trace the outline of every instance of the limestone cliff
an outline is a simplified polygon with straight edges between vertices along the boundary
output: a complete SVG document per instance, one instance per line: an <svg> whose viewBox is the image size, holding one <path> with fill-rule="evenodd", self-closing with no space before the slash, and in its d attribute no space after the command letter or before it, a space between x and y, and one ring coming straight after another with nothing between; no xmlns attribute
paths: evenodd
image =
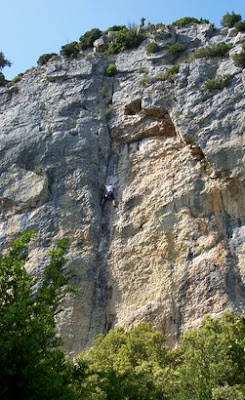
<svg viewBox="0 0 245 400"><path fill-rule="evenodd" d="M204 314L210 313L217 317L225 308L244 314L245 298L244 288L245 270L245 213L244 70L234 65L232 55L240 51L245 35L232 29L215 29L210 25L197 25L180 29L168 27L156 30L136 49L108 57L99 52L100 38L95 45L94 50L80 55L77 59L56 59L25 74L18 84L0 89L0 142L1 164L0 198L1 202L0 239L1 248L6 247L15 234L25 229L35 229L39 234L32 244L28 269L41 277L47 248L57 239L65 236L70 238L69 263L78 292L76 296L68 298L58 324L68 354L74 355L90 343L95 334L106 332L117 323L129 328L141 321L149 321L163 330L170 342L174 342L182 332L197 325ZM201 58L188 63L184 62L185 54L199 47L220 42L231 44L229 57ZM168 46L178 41L185 49L175 81L171 83L158 77L175 62L175 57L168 52ZM227 74L232 76L231 85L211 93L201 89L208 79ZM109 201L100 206L104 182L113 184L119 205L115 210ZM158 52L147 56L146 43L154 39L162 49ZM113 77L107 77L103 71L108 64L115 64L119 73Z"/></svg>

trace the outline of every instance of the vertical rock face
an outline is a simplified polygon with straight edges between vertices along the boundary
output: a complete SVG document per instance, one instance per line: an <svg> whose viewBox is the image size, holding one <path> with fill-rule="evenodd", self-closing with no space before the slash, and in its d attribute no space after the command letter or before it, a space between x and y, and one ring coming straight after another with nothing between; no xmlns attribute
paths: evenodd
<svg viewBox="0 0 245 400"><path fill-rule="evenodd" d="M228 29L213 31L209 24L174 30L167 28L154 32L154 38L163 50L147 57L144 42L135 50L108 57L95 53L73 60L58 59L25 75L17 85L0 89L0 135L1 171L0 194L1 205L0 244L4 249L16 233L26 229L33 229L39 232L32 246L28 269L33 273L41 276L46 257L45 250L57 239L67 235L71 239L68 268L72 268L72 281L79 288L76 297L68 298L57 323L65 344L66 352L73 356L90 343L96 333L106 332L117 323L129 328L142 321L149 321L163 330L171 343L175 343L181 333L197 325L205 313L218 315L227 308L244 314L245 191L244 172L244 70L235 66L231 57L194 60L190 63L182 63L174 83L157 79L173 61L167 47L177 41L181 42L187 52L203 45L224 41L232 45L229 56L240 51L244 35L231 35ZM232 74L231 85L212 93L202 90L203 82L224 74ZM115 210L109 201L100 205L105 182L114 184L118 206ZM114 78L104 76L104 67L114 62L119 72ZM150 78L142 87L143 72L147 70Z"/></svg>

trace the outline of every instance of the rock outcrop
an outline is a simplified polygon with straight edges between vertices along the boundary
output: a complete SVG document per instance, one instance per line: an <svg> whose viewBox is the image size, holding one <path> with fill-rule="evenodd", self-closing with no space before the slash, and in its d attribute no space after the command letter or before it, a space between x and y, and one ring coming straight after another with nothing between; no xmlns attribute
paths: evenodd
<svg viewBox="0 0 245 400"><path fill-rule="evenodd" d="M77 295L68 297L57 324L65 343L66 352L72 356L91 343L95 334L106 332L117 323L129 328L142 321L149 321L164 331L170 343L174 343L185 330L195 327L206 312L218 317L225 308L244 314L245 302L244 284L245 274L245 214L244 69L235 66L231 56L241 50L244 35L225 28L215 31L211 25L200 25L179 29L167 27L155 32L136 49L112 56L106 56L99 51L107 45L107 38L96 40L94 51L74 59L57 59L24 75L16 85L0 89L1 180L0 187L1 212L0 229L0 244L3 249L17 232L32 228L39 233L32 243L28 270L41 275L46 256L44 251L57 239L66 236L71 239L68 268L72 268L72 281L78 288ZM175 82L170 82L158 77L175 61L167 47L177 41L183 45L184 55L201 46L223 42L231 44L230 57L195 60L187 64L182 58ZM208 79L227 74L233 75L230 85L210 93L201 88ZM114 185L119 206L114 210L109 200L104 206L100 205L103 186L106 182ZM145 48L147 42L154 39L162 49L149 57ZM119 73L113 77L104 76L105 67L114 63Z"/></svg>

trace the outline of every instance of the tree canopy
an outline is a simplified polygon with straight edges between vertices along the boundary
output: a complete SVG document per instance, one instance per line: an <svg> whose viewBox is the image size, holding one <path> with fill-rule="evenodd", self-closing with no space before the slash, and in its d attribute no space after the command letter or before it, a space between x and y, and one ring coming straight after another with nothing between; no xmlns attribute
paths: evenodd
<svg viewBox="0 0 245 400"><path fill-rule="evenodd" d="M11 62L5 58L5 56L3 52L0 52L0 71L6 66L11 66Z"/></svg>
<svg viewBox="0 0 245 400"><path fill-rule="evenodd" d="M230 28L234 27L235 23L241 21L241 15L239 14L235 14L232 10L232 14L228 13L223 16L221 22L222 26L228 27Z"/></svg>
<svg viewBox="0 0 245 400"><path fill-rule="evenodd" d="M99 335L95 340L93 346L85 351L73 362L69 363L61 349L61 340L56 336L55 316L60 309L63 298L69 289L67 285L69 278L64 269L66 263L65 254L68 242L63 238L48 254L48 261L39 280L35 279L26 272L25 263L28 257L28 244L33 236L33 232L23 232L12 244L8 252L0 258L0 397L4 400L16 399L16 392L20 400L180 400L245 400L245 317L225 312L220 319L215 319L210 316L204 318L199 329L195 329L186 333L182 336L176 349L168 348L164 335L147 324L141 324L128 331L121 327L116 327L106 335Z"/></svg>
<svg viewBox="0 0 245 400"><path fill-rule="evenodd" d="M81 399L92 400L183 400L243 400L245 393L245 359L244 355L245 335L245 318L226 312L221 319L217 320L208 316L202 321L202 326L183 335L179 347L174 350L167 348L163 334L154 330L147 324L142 324L128 332L121 328L116 328L109 332L107 336L100 335L95 341L93 347L80 355L77 360L76 371L73 382ZM81 379L78 378L81 371Z"/></svg>
<svg viewBox="0 0 245 400"><path fill-rule="evenodd" d="M12 244L8 254L0 258L0 397L4 400L15 399L16 393L19 399L32 400L72 399L72 392L69 385L70 366L60 348L61 341L56 337L55 322L55 315L66 291L65 286L68 281L68 277L64 272L65 259L64 255L67 245L67 240L61 240L54 249L49 251L49 262L45 267L40 284L27 273L24 267L28 255L27 246L34 233L30 231L21 234Z"/></svg>

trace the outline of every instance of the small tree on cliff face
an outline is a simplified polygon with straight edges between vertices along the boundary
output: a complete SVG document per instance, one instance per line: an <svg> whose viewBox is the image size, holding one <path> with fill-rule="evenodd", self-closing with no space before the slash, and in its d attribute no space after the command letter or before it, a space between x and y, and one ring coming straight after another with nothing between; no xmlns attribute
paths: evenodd
<svg viewBox="0 0 245 400"><path fill-rule="evenodd" d="M11 62L5 58L4 54L2 53L4 52L0 52L0 70L1 70L6 66L11 66Z"/></svg>
<svg viewBox="0 0 245 400"><path fill-rule="evenodd" d="M41 285L34 295L33 288L35 281L29 276L24 267L27 256L26 247L34 232L24 232L14 241L8 253L0 259L0 398L4 400L16 399L16 393L18 399L29 400L54 400L59 399L64 400L73 399L73 395L69 386L69 365L66 361L63 352L59 349L60 341L56 336L55 323L55 314L66 291L63 286L67 284L68 279L63 270L65 262L64 253L68 244L66 240L61 240L55 249L49 251L50 262L45 268Z"/></svg>
<svg viewBox="0 0 245 400"><path fill-rule="evenodd" d="M11 66L11 62L10 61L6 59L2 51L1 53L0 51L0 86L3 86L5 83L5 78L2 72L1 71L5 66Z"/></svg>

